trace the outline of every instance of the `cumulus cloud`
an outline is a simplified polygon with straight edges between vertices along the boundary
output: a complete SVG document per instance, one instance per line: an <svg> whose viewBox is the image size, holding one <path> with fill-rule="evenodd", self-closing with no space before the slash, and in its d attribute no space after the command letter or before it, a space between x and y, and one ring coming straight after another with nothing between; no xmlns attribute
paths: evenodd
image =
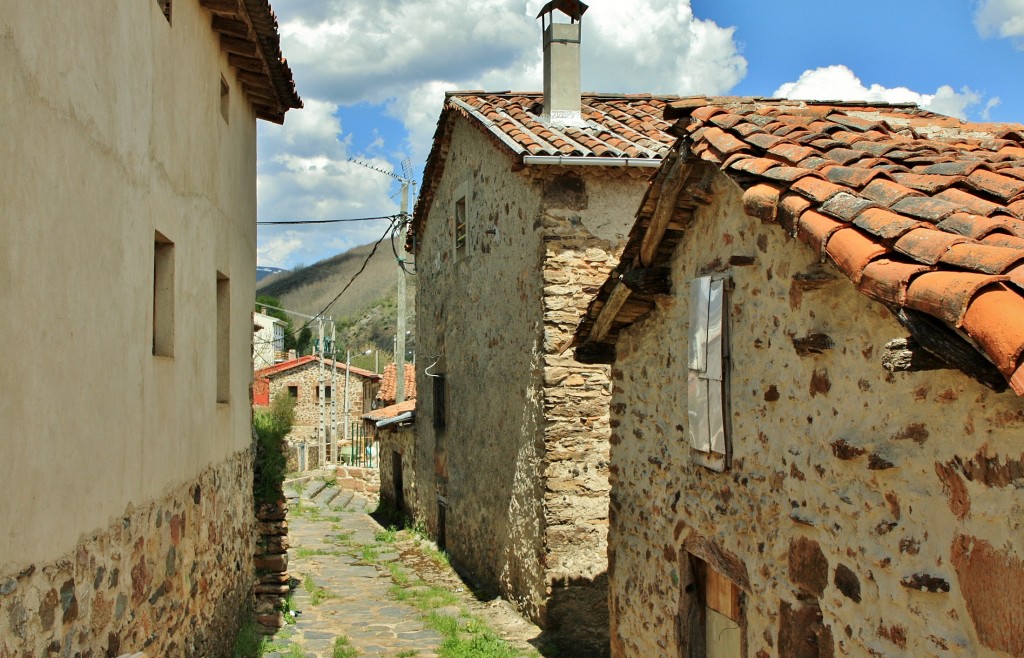
<svg viewBox="0 0 1024 658"><path fill-rule="evenodd" d="M285 126L260 128L259 198L261 219L312 219L392 213L398 205L387 198L394 185L389 178L347 162L349 156L367 157L367 153L354 153L352 134L338 121L339 109L369 102L401 123L402 134L384 132L371 141L375 164L392 169L379 155L386 154L394 163L410 156L415 174L421 173L446 91L455 89L542 90L541 22L534 18L545 0L381 0L353 3L346 0L274 0L284 50L307 108L288 113ZM690 0L590 0L583 26L582 65L585 91L715 94L726 92L746 75L746 63L735 44L733 30L694 17ZM285 258L309 260L306 254L333 244L317 229L303 229L299 238L304 246L290 250ZM340 230L354 235L353 244L370 242L381 232L344 224ZM282 247L263 249L264 240L284 238L270 229L261 231L261 265Z"/></svg>
<svg viewBox="0 0 1024 658"><path fill-rule="evenodd" d="M948 85L941 86L932 94L921 93L905 87L887 87L877 84L866 85L845 65L834 65L805 71L796 81L783 84L773 94L778 97L797 99L832 100L859 100L894 103L914 103L927 110L964 119L967 117L967 109L981 103L981 95L965 86L958 92Z"/></svg>
<svg viewBox="0 0 1024 658"><path fill-rule="evenodd" d="M987 38L992 37L1005 38L1013 40L1017 48L1024 50L1024 0L982 0L975 11L974 24L980 35Z"/></svg>

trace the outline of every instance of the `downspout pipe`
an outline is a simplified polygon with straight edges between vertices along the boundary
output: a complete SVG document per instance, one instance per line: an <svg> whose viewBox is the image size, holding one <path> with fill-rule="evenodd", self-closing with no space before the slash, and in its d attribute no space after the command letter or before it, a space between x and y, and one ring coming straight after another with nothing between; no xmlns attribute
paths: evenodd
<svg viewBox="0 0 1024 658"><path fill-rule="evenodd" d="M526 165L545 165L578 166L628 167L651 168L656 168L662 165L662 159L648 158L585 157L525 155L522 162Z"/></svg>
<svg viewBox="0 0 1024 658"><path fill-rule="evenodd" d="M411 420L414 416L415 412L409 411L392 418L382 420L375 423L375 428L382 428L394 424L398 424L405 421Z"/></svg>

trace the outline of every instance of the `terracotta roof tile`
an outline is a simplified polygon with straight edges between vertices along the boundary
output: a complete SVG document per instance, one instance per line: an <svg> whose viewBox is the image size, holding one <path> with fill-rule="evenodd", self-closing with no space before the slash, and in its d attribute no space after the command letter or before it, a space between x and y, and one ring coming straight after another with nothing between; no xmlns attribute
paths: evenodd
<svg viewBox="0 0 1024 658"><path fill-rule="evenodd" d="M859 103L822 103L772 99L723 97L680 101L672 110L676 134L682 134L691 155L716 164L744 189L744 211L762 221L778 223L840 269L864 294L887 304L915 309L957 326L961 321L974 346L997 364L1018 393L1024 396L1024 223L1024 125L967 123L907 105ZM643 230L635 230L629 244L643 236Z"/></svg>
<svg viewBox="0 0 1024 658"><path fill-rule="evenodd" d="M818 203L823 203L837 194L844 192L846 188L821 179L810 177L805 177L800 179L791 186L792 190L801 194L809 199Z"/></svg>
<svg viewBox="0 0 1024 658"><path fill-rule="evenodd" d="M971 302L962 319L963 328L985 351L1004 375L1012 375L1020 368L1020 356L1024 350L1024 298L1004 285L996 285L981 291Z"/></svg>
<svg viewBox="0 0 1024 658"><path fill-rule="evenodd" d="M967 177L966 184L972 188L992 195L1006 201L1013 200L1019 195L1024 194L1024 181L989 171L980 169L973 172Z"/></svg>
<svg viewBox="0 0 1024 658"><path fill-rule="evenodd" d="M990 216L995 213L1004 209L1004 206L987 201L966 191L956 188L948 188L935 196L958 204L970 212L981 215Z"/></svg>
<svg viewBox="0 0 1024 658"><path fill-rule="evenodd" d="M884 209L875 207L867 209L858 215L854 221L854 225L870 234L885 240L894 240L898 239L913 229L925 226L922 222Z"/></svg>
<svg viewBox="0 0 1024 658"><path fill-rule="evenodd" d="M1001 274L1014 265L1024 261L1024 251L1011 247L1002 247L977 243L961 243L952 246L940 259L940 263L967 270L991 274Z"/></svg>
<svg viewBox="0 0 1024 658"><path fill-rule="evenodd" d="M962 206L936 197L916 196L902 199L891 206L894 211L913 217L933 222L938 222L956 212L965 210Z"/></svg>
<svg viewBox="0 0 1024 658"><path fill-rule="evenodd" d="M382 377L381 386L376 396L376 400L386 405L391 405L395 404L397 393L397 366L394 362L386 365ZM416 398L415 366L412 363L405 363L405 372L404 395L407 400Z"/></svg>
<svg viewBox="0 0 1024 658"><path fill-rule="evenodd" d="M921 228L912 230L900 238L894 246L895 250L914 259L919 262L930 265L935 265L952 245L967 241L967 238L931 228Z"/></svg>
<svg viewBox="0 0 1024 658"><path fill-rule="evenodd" d="M809 210L801 214L797 222L797 237L810 246L821 256L824 252L826 244L832 235L846 226L845 224L832 219L812 210Z"/></svg>
<svg viewBox="0 0 1024 658"><path fill-rule="evenodd" d="M963 180L963 177L956 176L934 175L928 175L913 173L894 173L893 177L895 181L907 187L929 194L933 194L952 186Z"/></svg>
<svg viewBox="0 0 1024 658"><path fill-rule="evenodd" d="M931 271L923 274L914 279L908 287L906 306L926 313L954 325L959 326L974 295L984 287L1004 280L1006 278L976 273L949 271Z"/></svg>
<svg viewBox="0 0 1024 658"><path fill-rule="evenodd" d="M910 282L915 276L931 270L930 266L917 263L908 263L886 259L879 259L871 262L864 269L858 287L860 291L871 297L888 304L904 305L906 301L906 291Z"/></svg>
<svg viewBox="0 0 1024 658"><path fill-rule="evenodd" d="M860 282L864 268L873 260L887 253L887 249L882 245L875 242L855 228L847 228L836 231L829 239L826 246L826 252L843 272L856 284Z"/></svg>
<svg viewBox="0 0 1024 658"><path fill-rule="evenodd" d="M955 213L936 225L941 230L975 239L980 239L993 232L1005 230L1005 222L981 215L966 213Z"/></svg>

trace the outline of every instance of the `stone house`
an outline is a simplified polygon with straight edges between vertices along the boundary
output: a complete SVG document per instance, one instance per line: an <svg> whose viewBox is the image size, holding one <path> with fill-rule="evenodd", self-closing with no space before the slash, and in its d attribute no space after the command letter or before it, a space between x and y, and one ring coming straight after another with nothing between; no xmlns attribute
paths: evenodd
<svg viewBox="0 0 1024 658"><path fill-rule="evenodd" d="M287 395L295 399L295 419L293 427L286 440L290 447L289 460L295 457L295 463L289 465L297 468L300 461L296 456L303 445L308 450L306 464L309 469L329 462L334 462L346 452L342 449L337 457L332 450L332 435L341 444L345 444L354 424L361 427L360 417L370 408L379 388L381 375L356 367L347 367L345 363L324 358L313 355L305 355L255 372L253 402L256 408L268 406L279 395ZM326 441L324 453L320 449L321 413L322 409ZM345 404L346 371L350 374L348 381L348 411ZM349 424L349 435L345 433L345 425ZM325 382L321 390L321 376Z"/></svg>
<svg viewBox="0 0 1024 658"><path fill-rule="evenodd" d="M673 103L667 112L682 138L666 159L642 204L620 263L603 284L577 331L577 359L613 365L609 581L613 656L631 656L1024 656L1024 447L1024 362L1024 125L971 124L904 105L692 98Z"/></svg>
<svg viewBox="0 0 1024 658"><path fill-rule="evenodd" d="M416 331L418 349L416 441L412 467L417 490L409 511L444 544L453 562L475 582L500 593L563 642L564 655L600 656L607 653L606 539L608 500L608 368L579 365L560 351L570 338L591 291L604 279L624 244L630 219L647 186L647 179L673 140L662 117L666 97L579 94L579 23L551 23L544 30L547 93L451 92L445 98L408 240L418 268ZM556 3L541 12L547 22Z"/></svg>
<svg viewBox="0 0 1024 658"><path fill-rule="evenodd" d="M0 15L0 56L4 60L0 97L10 110L4 119L0 272L0 295L7 310L0 327L13 346L0 373L0 414L5 450L0 466L4 490L0 516L0 656L148 654L162 656L228 655L244 609L252 604L254 533L249 387L256 257L256 119L281 123L288 109L302 106L281 53L275 18L266 0L168 0L131 3L5 3Z"/></svg>
<svg viewBox="0 0 1024 658"><path fill-rule="evenodd" d="M379 461L380 499L390 504L395 511L410 516L410 510L416 509L418 492L413 465L416 400L412 399L385 407L377 408L363 416L367 434L377 446Z"/></svg>
<svg viewBox="0 0 1024 658"><path fill-rule="evenodd" d="M254 332L253 337L253 369L258 370L272 366L276 363L285 360L284 340L285 336L285 323L279 319L264 313L254 312L253 317Z"/></svg>

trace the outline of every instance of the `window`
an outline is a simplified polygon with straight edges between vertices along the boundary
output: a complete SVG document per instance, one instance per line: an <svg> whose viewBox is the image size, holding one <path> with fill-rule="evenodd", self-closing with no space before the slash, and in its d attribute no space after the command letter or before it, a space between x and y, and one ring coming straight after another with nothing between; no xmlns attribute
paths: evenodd
<svg viewBox="0 0 1024 658"><path fill-rule="evenodd" d="M156 0L156 2L161 11L169 24L171 22L172 0Z"/></svg>
<svg viewBox="0 0 1024 658"><path fill-rule="evenodd" d="M152 338L152 352L154 356L174 357L174 313L175 309L174 288L175 271L174 252L174 244L160 233L156 231L154 243L153 315Z"/></svg>
<svg viewBox="0 0 1024 658"><path fill-rule="evenodd" d="M228 277L217 271L216 290L216 353L217 402L227 404L230 400L230 282Z"/></svg>
<svg viewBox="0 0 1024 658"><path fill-rule="evenodd" d="M694 460L716 471L725 471L731 460L731 445L728 434L728 399L727 395L729 363L725 296L727 280L721 277L701 277L691 281L689 316L688 385L688 438Z"/></svg>
<svg viewBox="0 0 1024 658"><path fill-rule="evenodd" d="M325 395L324 393L326 401L327 400L331 400L332 398L332 386L329 385L324 387Z"/></svg>
<svg viewBox="0 0 1024 658"><path fill-rule="evenodd" d="M455 246L456 256L465 256L467 239L467 223L466 198L462 197L455 203L454 228Z"/></svg>
<svg viewBox="0 0 1024 658"><path fill-rule="evenodd" d="M229 102L230 98L229 94L230 90L228 85L222 74L220 81L220 112L225 123L229 123Z"/></svg>
<svg viewBox="0 0 1024 658"><path fill-rule="evenodd" d="M297 399L298 397L298 385L290 385L286 388L288 388L288 394L290 398Z"/></svg>
<svg viewBox="0 0 1024 658"><path fill-rule="evenodd" d="M445 376L437 375L432 377L433 387L433 428L437 430L444 430L446 425L445 412Z"/></svg>

